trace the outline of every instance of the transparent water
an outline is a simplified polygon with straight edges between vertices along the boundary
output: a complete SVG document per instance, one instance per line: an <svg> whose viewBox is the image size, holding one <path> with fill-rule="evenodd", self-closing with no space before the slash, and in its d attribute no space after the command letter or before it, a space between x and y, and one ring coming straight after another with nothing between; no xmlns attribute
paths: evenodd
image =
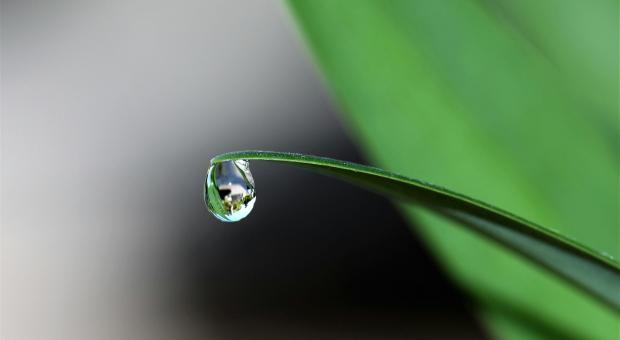
<svg viewBox="0 0 620 340"><path fill-rule="evenodd" d="M256 199L254 180L249 169L249 162L246 160L236 160L234 161L226 161L214 164L209 169L205 184L204 199L209 210L215 217L224 222L235 222L247 217L252 210Z"/></svg>

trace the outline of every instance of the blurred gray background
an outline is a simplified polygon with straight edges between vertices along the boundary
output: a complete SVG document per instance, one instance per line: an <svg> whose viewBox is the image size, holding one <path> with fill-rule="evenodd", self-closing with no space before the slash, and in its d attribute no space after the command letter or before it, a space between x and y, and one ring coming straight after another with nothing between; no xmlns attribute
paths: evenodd
<svg viewBox="0 0 620 340"><path fill-rule="evenodd" d="M275 1L156 1L134 0L84 1L3 0L1 4L1 185L1 335L3 339L292 339L479 338L485 336L469 312L468 303L437 269L435 264L387 200L340 182L287 167L252 162L258 197L253 215L238 224L222 224L211 217L202 204L202 185L210 158L218 153L248 148L304 152L364 162L338 118L283 4Z"/></svg>

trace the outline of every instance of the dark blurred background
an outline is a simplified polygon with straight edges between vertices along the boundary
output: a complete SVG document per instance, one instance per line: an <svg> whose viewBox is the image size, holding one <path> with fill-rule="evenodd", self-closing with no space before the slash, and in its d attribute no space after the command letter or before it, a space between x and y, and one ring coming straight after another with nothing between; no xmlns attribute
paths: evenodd
<svg viewBox="0 0 620 340"><path fill-rule="evenodd" d="M346 132L281 2L184 0L175 2L136 0L88 1L58 1L3 0L1 9L2 171L2 320L2 339L405 339L477 339L486 337L469 309L469 302L448 280L388 200L342 182L284 166L258 162L250 164L257 183L257 203L251 216L238 224L223 224L208 214L202 200L202 184L211 157L222 152L251 148L303 152L367 163Z"/></svg>

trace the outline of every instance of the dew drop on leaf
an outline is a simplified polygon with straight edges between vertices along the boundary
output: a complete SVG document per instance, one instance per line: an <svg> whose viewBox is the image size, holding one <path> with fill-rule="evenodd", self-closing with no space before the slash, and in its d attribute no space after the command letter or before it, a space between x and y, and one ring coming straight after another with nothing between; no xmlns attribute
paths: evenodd
<svg viewBox="0 0 620 340"><path fill-rule="evenodd" d="M236 222L246 217L251 211L256 200L254 181L249 169L249 162L246 160L236 160L234 161L225 161L214 164L209 169L205 184L204 199L209 211L218 219L225 222Z"/></svg>

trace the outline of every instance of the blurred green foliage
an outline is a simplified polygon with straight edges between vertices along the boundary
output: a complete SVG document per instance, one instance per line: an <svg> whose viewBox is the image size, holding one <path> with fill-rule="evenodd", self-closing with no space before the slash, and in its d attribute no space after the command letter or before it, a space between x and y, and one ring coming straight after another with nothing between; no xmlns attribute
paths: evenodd
<svg viewBox="0 0 620 340"><path fill-rule="evenodd" d="M599 0L468 0L440 1L428 0L296 0L290 4L344 113L351 131L372 160L384 168L440 184L495 205L546 226L617 259L620 254L619 172L620 128L618 121L619 34L617 1ZM415 208L402 207L454 278L476 297L485 323L493 334L502 339L617 339L620 334L620 316L548 273L505 250L445 220Z"/></svg>

